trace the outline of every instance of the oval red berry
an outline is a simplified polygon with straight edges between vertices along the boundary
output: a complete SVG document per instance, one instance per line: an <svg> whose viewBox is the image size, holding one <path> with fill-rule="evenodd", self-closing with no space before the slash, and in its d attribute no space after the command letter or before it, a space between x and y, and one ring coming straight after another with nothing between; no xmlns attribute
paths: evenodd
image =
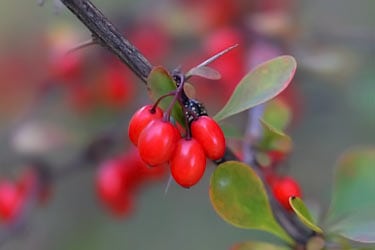
<svg viewBox="0 0 375 250"><path fill-rule="evenodd" d="M137 146L138 142L139 136L145 127L152 121L157 119L161 119L163 115L163 111L159 108L157 107L153 112L152 109L153 105L146 105L137 111L132 117L129 123L128 132L129 137L133 144Z"/></svg>
<svg viewBox="0 0 375 250"><path fill-rule="evenodd" d="M211 118L207 116L201 116L196 120L191 123L191 129L192 135L202 146L207 157L213 160L221 159L224 155L226 146L225 142L225 138L223 133L219 125Z"/></svg>
<svg viewBox="0 0 375 250"><path fill-rule="evenodd" d="M187 188L192 186L196 184L202 177L204 173L206 166L206 157L203 149L199 142L193 138L189 140L180 139L177 145L176 149L170 161L171 173L176 182L182 186Z"/></svg>
<svg viewBox="0 0 375 250"><path fill-rule="evenodd" d="M295 197L302 197L302 194L301 189L298 183L293 178L289 177L283 177L273 182L272 189L274 196L279 202L283 207L290 211L292 211L292 209L289 203L289 198L294 196Z"/></svg>
<svg viewBox="0 0 375 250"><path fill-rule="evenodd" d="M22 204L24 200L21 191L20 193L17 186L15 183L7 181L2 181L0 184L0 219L6 222L9 222L14 220L19 214L22 207Z"/></svg>
<svg viewBox="0 0 375 250"><path fill-rule="evenodd" d="M96 187L97 193L101 201L107 204L117 200L121 199L122 195L125 191L125 187L123 181L122 171L121 166L118 161L114 160L110 160L103 163L98 170L96 178Z"/></svg>
<svg viewBox="0 0 375 250"><path fill-rule="evenodd" d="M176 127L174 127L171 123L160 120L154 120L142 131L139 137L138 143L138 147L140 155L143 161L147 164L153 166L165 163L169 161L180 137L180 135Z"/></svg>

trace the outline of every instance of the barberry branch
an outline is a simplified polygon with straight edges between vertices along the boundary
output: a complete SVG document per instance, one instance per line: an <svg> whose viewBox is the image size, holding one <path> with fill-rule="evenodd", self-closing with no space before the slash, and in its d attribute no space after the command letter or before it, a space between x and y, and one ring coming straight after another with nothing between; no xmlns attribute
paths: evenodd
<svg viewBox="0 0 375 250"><path fill-rule="evenodd" d="M122 35L94 4L87 0L61 0L64 5L75 15L79 18L84 25L91 31L93 38L97 40L99 44L108 49L123 61L145 84L150 71L151 73L152 66L148 60L127 40ZM287 214L273 198L271 198L271 205L279 222L290 235L293 238L299 243L305 245L309 239L314 235L312 231L304 227L297 222L295 217ZM230 160L238 160L231 150L227 148L223 158L214 162L217 164ZM248 156L249 159L254 159L250 152Z"/></svg>

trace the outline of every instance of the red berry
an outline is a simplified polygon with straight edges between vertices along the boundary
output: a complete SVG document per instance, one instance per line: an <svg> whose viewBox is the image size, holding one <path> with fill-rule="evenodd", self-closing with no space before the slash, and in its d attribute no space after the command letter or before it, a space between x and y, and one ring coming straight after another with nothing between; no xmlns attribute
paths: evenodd
<svg viewBox="0 0 375 250"><path fill-rule="evenodd" d="M140 155L143 161L149 165L153 166L165 163L169 161L176 147L178 141L180 137L180 135L176 127L174 127L171 123L160 120L154 120L143 130L139 137L138 143L138 147Z"/></svg>
<svg viewBox="0 0 375 250"><path fill-rule="evenodd" d="M289 177L283 177L273 182L272 189L272 191L275 197L280 203L281 205L287 209L287 210L292 211L292 209L289 203L289 198L293 196L296 197L301 197L302 195L301 189L299 185L293 178Z"/></svg>
<svg viewBox="0 0 375 250"><path fill-rule="evenodd" d="M163 115L163 113L161 109L157 107L156 108L154 112L151 111L153 106L154 105L147 105L138 110L132 117L129 123L128 132L129 137L133 144L136 145L138 144L138 140L141 133L150 122L157 119L161 119Z"/></svg>
<svg viewBox="0 0 375 250"><path fill-rule="evenodd" d="M136 175L135 180L136 178L136 181L141 183L145 181L156 180L161 180L166 174L168 169L167 168L167 164L164 164L156 166L148 166L141 158L138 151L139 150L133 149L124 157L124 164L129 165L133 165L135 169Z"/></svg>
<svg viewBox="0 0 375 250"><path fill-rule="evenodd" d="M225 142L225 138L223 133L219 125L211 118L207 116L201 116L196 120L191 123L191 129L192 135L202 146L207 157L213 160L218 160L224 156L226 146Z"/></svg>
<svg viewBox="0 0 375 250"><path fill-rule="evenodd" d="M13 220L19 214L22 204L23 199L22 198L22 194L20 193L16 184L8 181L2 181L0 184L0 219L6 221L4 222L9 222Z"/></svg>
<svg viewBox="0 0 375 250"><path fill-rule="evenodd" d="M64 81L71 81L77 78L80 73L82 69L82 58L78 55L75 53L69 53L71 54L67 54L61 55L54 59L51 64L52 69L52 74L56 77Z"/></svg>
<svg viewBox="0 0 375 250"><path fill-rule="evenodd" d="M236 44L243 44L244 37L240 30L232 27L233 26L224 26L208 35L204 43L204 47L207 52L211 56L227 48ZM241 52L243 52L244 47L239 47L232 51L227 54L223 55L219 60L225 57L234 58L233 55L239 55L241 59Z"/></svg>
<svg viewBox="0 0 375 250"><path fill-rule="evenodd" d="M100 167L97 175L96 184L97 192L101 200L105 203L111 203L122 198L122 194L124 193L124 185L122 175L121 165L115 160L111 160L106 162Z"/></svg>
<svg viewBox="0 0 375 250"><path fill-rule="evenodd" d="M108 207L114 216L121 217L128 215L132 212L133 208L133 197L131 193L126 191L124 192L123 193L121 199L118 199L108 203L107 204Z"/></svg>
<svg viewBox="0 0 375 250"><path fill-rule="evenodd" d="M192 186L196 184L202 177L204 173L206 165L206 159L204 151L202 147L198 141L193 138L189 140L183 139L179 140L170 162L171 169L171 173L176 182L182 186L187 188Z"/></svg>
<svg viewBox="0 0 375 250"><path fill-rule="evenodd" d="M145 22L139 24L134 30L129 33L129 39L149 60L155 64L162 63L165 57L170 47L171 49L170 42L171 42L169 36L164 27L155 22Z"/></svg>
<svg viewBox="0 0 375 250"><path fill-rule="evenodd" d="M272 166L275 166L279 164L285 160L286 156L287 155L283 152L278 150L272 150L267 153L270 160Z"/></svg>
<svg viewBox="0 0 375 250"><path fill-rule="evenodd" d="M204 45L205 51L207 52L207 56L211 56L227 48L236 44L240 44L238 47L220 57L219 59L214 61L210 66L214 68L219 71L222 77L220 83L222 83L226 96L225 94L226 99L227 99L246 72L246 63L244 55L246 54L244 44L245 44L243 35L240 30L236 29L232 27L228 26L216 30L211 34L207 38Z"/></svg>
<svg viewBox="0 0 375 250"><path fill-rule="evenodd" d="M113 159L105 162L103 164L99 169L97 176L96 183L96 187L99 198L114 215L119 216L124 216L130 213L132 209L133 205L133 201L132 194L134 184L133 180L134 174L134 168L130 167L130 168L124 165L122 159Z"/></svg>
<svg viewBox="0 0 375 250"><path fill-rule="evenodd" d="M104 83L105 85L103 89L104 93L104 98L107 103L115 107L121 107L129 101L134 95L134 88L131 79L130 75L125 71L117 67L113 67L106 70L104 78Z"/></svg>

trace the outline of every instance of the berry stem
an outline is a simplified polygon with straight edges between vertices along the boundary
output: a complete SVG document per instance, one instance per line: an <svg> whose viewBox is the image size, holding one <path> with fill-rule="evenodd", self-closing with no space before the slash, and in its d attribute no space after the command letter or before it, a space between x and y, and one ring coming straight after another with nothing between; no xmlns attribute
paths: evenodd
<svg viewBox="0 0 375 250"><path fill-rule="evenodd" d="M173 91L169 93L164 95L160 96L154 104L150 111L151 113L155 113L157 107L160 102L160 101L169 96L172 96L176 94L176 91Z"/></svg>
<svg viewBox="0 0 375 250"><path fill-rule="evenodd" d="M186 132L185 139L187 140L191 140L192 137L190 125L188 119L188 117L185 112L186 108L183 106L185 120L186 128Z"/></svg>
<svg viewBox="0 0 375 250"><path fill-rule="evenodd" d="M185 81L184 75L181 73L179 72L174 75L174 78L176 82L177 88L174 92L170 92L174 94L174 98L173 99L169 105L167 109L164 113L163 121L170 121L170 116L173 108L177 101L181 99L181 97L183 94L184 85Z"/></svg>

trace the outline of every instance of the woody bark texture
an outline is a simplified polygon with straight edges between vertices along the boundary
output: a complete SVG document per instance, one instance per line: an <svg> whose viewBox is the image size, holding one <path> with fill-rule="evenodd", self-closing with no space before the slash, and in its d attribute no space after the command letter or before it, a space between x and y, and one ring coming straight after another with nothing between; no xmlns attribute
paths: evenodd
<svg viewBox="0 0 375 250"><path fill-rule="evenodd" d="M62 3L91 31L94 41L107 48L129 67L142 81L146 83L147 78L152 68L152 66L148 60L127 40L123 36L105 16L101 12L96 6L89 1L85 0L61 0Z"/></svg>

